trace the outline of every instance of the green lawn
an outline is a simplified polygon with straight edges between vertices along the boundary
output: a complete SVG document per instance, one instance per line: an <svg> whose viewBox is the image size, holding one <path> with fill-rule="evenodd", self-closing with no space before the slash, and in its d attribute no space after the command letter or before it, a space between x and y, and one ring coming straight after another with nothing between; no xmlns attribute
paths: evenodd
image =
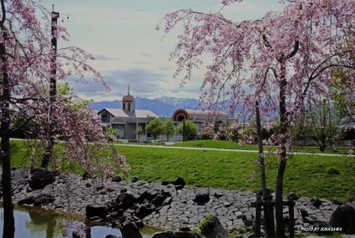
<svg viewBox="0 0 355 238"><path fill-rule="evenodd" d="M126 156L131 169L129 176L136 176L143 180L152 181L174 180L178 177L184 178L189 186L210 187L229 189L254 191L259 190L260 185L257 157L257 153L251 153L193 150L189 150L166 148L156 148L128 147L121 145L116 145L120 152ZM295 155L288 163L284 183L285 194L293 192L303 196L314 196L331 199L339 199L345 201L355 199L355 157L335 156ZM12 156L13 166L18 167L28 166L30 157L27 152L26 143L19 141L12 141ZM275 156L271 156L266 160L267 170L267 178L269 187L274 190L278 161ZM238 147L238 149L244 149L244 147ZM188 143L198 143L196 141Z"/></svg>
<svg viewBox="0 0 355 238"><path fill-rule="evenodd" d="M257 154L214 151L200 151L172 149L142 148L119 147L119 150L126 156L131 167L131 174L139 177L144 180L172 180L179 176L184 178L190 186L209 187L254 191L259 189L259 172L258 168ZM295 192L300 195L307 196L318 196L323 198L347 200L355 197L355 157L335 157L302 155L298 155L290 159L287 168L284 181L286 193L291 192ZM267 179L270 188L274 189L275 184L278 161L275 156L271 156L266 162L267 168Z"/></svg>
<svg viewBox="0 0 355 238"><path fill-rule="evenodd" d="M256 150L258 149L256 145L240 145L239 143L235 142L226 141L214 140L195 140L191 141L187 141L179 142L173 145L174 146L187 147L195 147L210 148L214 148L233 149L237 149L252 150Z"/></svg>

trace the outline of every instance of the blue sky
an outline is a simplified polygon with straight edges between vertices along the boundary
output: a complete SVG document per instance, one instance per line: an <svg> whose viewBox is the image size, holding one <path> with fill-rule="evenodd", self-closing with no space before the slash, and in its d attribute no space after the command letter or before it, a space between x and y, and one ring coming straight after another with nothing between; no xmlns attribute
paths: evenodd
<svg viewBox="0 0 355 238"><path fill-rule="evenodd" d="M108 93L98 84L90 81L80 84L73 83L72 85L77 93L85 99L94 99L95 101L120 99L127 91L127 85L130 84L131 92L134 96L152 98L163 96L194 98L199 98L199 90L202 80L203 72L196 74L193 80L183 88L179 87L179 82L172 79L172 75L176 67L174 63L168 61L169 54L174 48L177 42L176 34L180 32L178 28L171 34L164 36L163 32L154 29L166 13L183 8L190 8L204 12L217 12L222 6L219 0L115 0L43 0L43 4L50 9L54 3L55 11L60 12L59 23L69 31L71 38L70 43L58 42L58 48L68 45L78 46L93 54L97 58L93 65L101 73L111 89ZM282 7L277 0L246 0L242 3L235 4L231 7L225 8L222 12L230 19L234 21L260 18L269 10L279 11Z"/></svg>

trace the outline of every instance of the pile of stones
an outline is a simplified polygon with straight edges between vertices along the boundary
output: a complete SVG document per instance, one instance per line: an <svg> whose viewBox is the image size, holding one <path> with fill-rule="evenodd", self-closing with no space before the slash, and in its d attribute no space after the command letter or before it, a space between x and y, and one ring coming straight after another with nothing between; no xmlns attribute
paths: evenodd
<svg viewBox="0 0 355 238"><path fill-rule="evenodd" d="M78 213L84 215L87 221L121 227L133 224L137 227L148 225L176 231L180 230L187 231L192 230L207 214L216 217L223 227L230 232L246 228L251 229L254 223L255 208L250 206L255 200L255 193L211 188L185 188L186 183L182 178L178 178L174 181L166 181L162 183L140 181L137 177L129 181L114 177L105 182L86 173L82 176L51 172L41 169L32 170L24 169L13 169L13 198L15 203L52 209L62 212ZM355 211L354 204L341 204L318 198L297 197L294 193L293 196L296 203L294 210L296 233L309 232L311 227L341 227L346 233L355 233ZM285 217L288 211L285 207Z"/></svg>

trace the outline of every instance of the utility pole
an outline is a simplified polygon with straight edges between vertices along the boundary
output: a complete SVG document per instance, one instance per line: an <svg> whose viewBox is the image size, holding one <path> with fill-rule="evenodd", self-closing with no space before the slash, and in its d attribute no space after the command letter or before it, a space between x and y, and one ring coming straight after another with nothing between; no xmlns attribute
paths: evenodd
<svg viewBox="0 0 355 238"><path fill-rule="evenodd" d="M56 62L57 58L57 25L59 16L59 12L54 12L54 6L53 4L51 15L51 36L52 34L51 43L51 54L50 71L49 94L48 120L47 143L41 165L41 167L46 168L48 167L49 162L52 158L54 143L53 133L54 129L53 116L53 108L56 101L56 96L57 92L56 85L56 78L57 66Z"/></svg>

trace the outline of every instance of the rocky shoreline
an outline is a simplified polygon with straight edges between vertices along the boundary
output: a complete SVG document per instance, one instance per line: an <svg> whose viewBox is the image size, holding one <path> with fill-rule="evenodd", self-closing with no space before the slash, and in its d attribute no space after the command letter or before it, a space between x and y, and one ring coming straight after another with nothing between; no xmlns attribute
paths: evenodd
<svg viewBox="0 0 355 238"><path fill-rule="evenodd" d="M122 180L118 177L111 178L105 183L89 176L81 176L70 174L53 174L52 183L47 185L40 189L30 185L31 173L29 169L14 169L12 173L13 193L13 203L25 204L37 206L47 209L54 209L60 212L67 212L85 215L87 219L118 224L128 221L163 228L169 230L192 230L206 215L213 215L217 217L224 228L231 232L237 230L251 228L254 223L255 208L251 207L251 203L255 201L255 193L230 190L225 190L210 188L187 188L184 181L180 178L175 181L161 183L140 181L136 177L131 181ZM295 196L296 202L294 211L295 217L295 233L305 232L317 224L329 224L330 218L339 205L323 199L300 197ZM43 181L45 175L40 175ZM285 216L288 212L286 207Z"/></svg>

